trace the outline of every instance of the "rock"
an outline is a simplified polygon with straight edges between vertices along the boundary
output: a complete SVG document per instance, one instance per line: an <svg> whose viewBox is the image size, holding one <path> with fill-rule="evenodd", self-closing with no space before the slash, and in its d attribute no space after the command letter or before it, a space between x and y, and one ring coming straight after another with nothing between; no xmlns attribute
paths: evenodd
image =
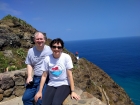
<svg viewBox="0 0 140 105"><path fill-rule="evenodd" d="M9 58L13 58L13 54L11 50L6 50L4 51L3 52L4 56Z"/></svg>
<svg viewBox="0 0 140 105"><path fill-rule="evenodd" d="M15 86L14 85L14 82L12 78L10 77L6 77L2 79L1 82L1 89L5 90L10 88L11 87Z"/></svg>
<svg viewBox="0 0 140 105"><path fill-rule="evenodd" d="M24 91L25 91L25 87L23 86L16 86L13 94L18 97L23 95Z"/></svg>
<svg viewBox="0 0 140 105"><path fill-rule="evenodd" d="M79 96L80 94L81 99L77 101L74 99L72 100L70 96L70 95L64 100L63 105L106 105L106 104L102 102L98 99L93 96L92 94L85 92L83 92L79 87L78 89L76 86L75 91Z"/></svg>
<svg viewBox="0 0 140 105"><path fill-rule="evenodd" d="M0 94L0 101L4 100L3 99L3 94Z"/></svg>
<svg viewBox="0 0 140 105"><path fill-rule="evenodd" d="M11 96L11 95L13 91L12 87L11 89L5 90L3 95L4 97L8 97Z"/></svg>
<svg viewBox="0 0 140 105"><path fill-rule="evenodd" d="M0 87L0 94L3 94L4 90L3 91Z"/></svg>
<svg viewBox="0 0 140 105"><path fill-rule="evenodd" d="M93 98L93 95L88 93L89 92L83 92L81 95L81 97L82 99Z"/></svg>
<svg viewBox="0 0 140 105"><path fill-rule="evenodd" d="M14 78L15 84L15 85L19 86L22 85L22 87L25 83L25 79L21 77L16 77Z"/></svg>

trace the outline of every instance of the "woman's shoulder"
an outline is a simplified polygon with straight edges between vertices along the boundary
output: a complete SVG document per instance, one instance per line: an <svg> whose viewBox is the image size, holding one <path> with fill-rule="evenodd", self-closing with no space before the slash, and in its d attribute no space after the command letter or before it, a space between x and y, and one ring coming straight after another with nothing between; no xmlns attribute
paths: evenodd
<svg viewBox="0 0 140 105"><path fill-rule="evenodd" d="M62 55L65 56L71 56L69 54L62 52Z"/></svg>
<svg viewBox="0 0 140 105"><path fill-rule="evenodd" d="M63 58L68 59L72 57L70 55L66 53L62 53Z"/></svg>

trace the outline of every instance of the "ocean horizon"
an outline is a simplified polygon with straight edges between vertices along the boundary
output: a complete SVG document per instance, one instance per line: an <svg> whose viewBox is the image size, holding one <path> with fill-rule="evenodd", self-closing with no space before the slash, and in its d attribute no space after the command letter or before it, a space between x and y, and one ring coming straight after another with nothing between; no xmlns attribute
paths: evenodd
<svg viewBox="0 0 140 105"><path fill-rule="evenodd" d="M70 41L65 41L65 47L66 49L74 54L76 53L74 52L78 52L80 58L84 58L96 65L108 74L118 85L122 87L136 105L140 105L140 61L140 37L124 37L120 38L113 38L101 39L97 39Z"/></svg>

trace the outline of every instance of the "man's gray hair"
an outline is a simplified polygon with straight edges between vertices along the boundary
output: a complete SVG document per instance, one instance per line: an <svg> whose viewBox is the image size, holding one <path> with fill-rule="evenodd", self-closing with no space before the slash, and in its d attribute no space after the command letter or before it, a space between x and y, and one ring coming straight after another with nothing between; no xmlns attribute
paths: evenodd
<svg viewBox="0 0 140 105"><path fill-rule="evenodd" d="M38 31L39 32L35 32L34 37L35 38L38 34L42 34L43 35L45 40L47 40L47 38L46 34L43 33Z"/></svg>

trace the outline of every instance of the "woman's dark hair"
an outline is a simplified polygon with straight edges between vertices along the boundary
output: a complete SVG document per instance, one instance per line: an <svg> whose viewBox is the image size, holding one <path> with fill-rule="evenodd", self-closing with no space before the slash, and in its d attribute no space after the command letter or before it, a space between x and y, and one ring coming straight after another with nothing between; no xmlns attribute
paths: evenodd
<svg viewBox="0 0 140 105"><path fill-rule="evenodd" d="M62 39L58 38L54 39L50 42L50 46L52 49L53 44L57 43L58 45L60 43L63 49L64 47L64 43Z"/></svg>

